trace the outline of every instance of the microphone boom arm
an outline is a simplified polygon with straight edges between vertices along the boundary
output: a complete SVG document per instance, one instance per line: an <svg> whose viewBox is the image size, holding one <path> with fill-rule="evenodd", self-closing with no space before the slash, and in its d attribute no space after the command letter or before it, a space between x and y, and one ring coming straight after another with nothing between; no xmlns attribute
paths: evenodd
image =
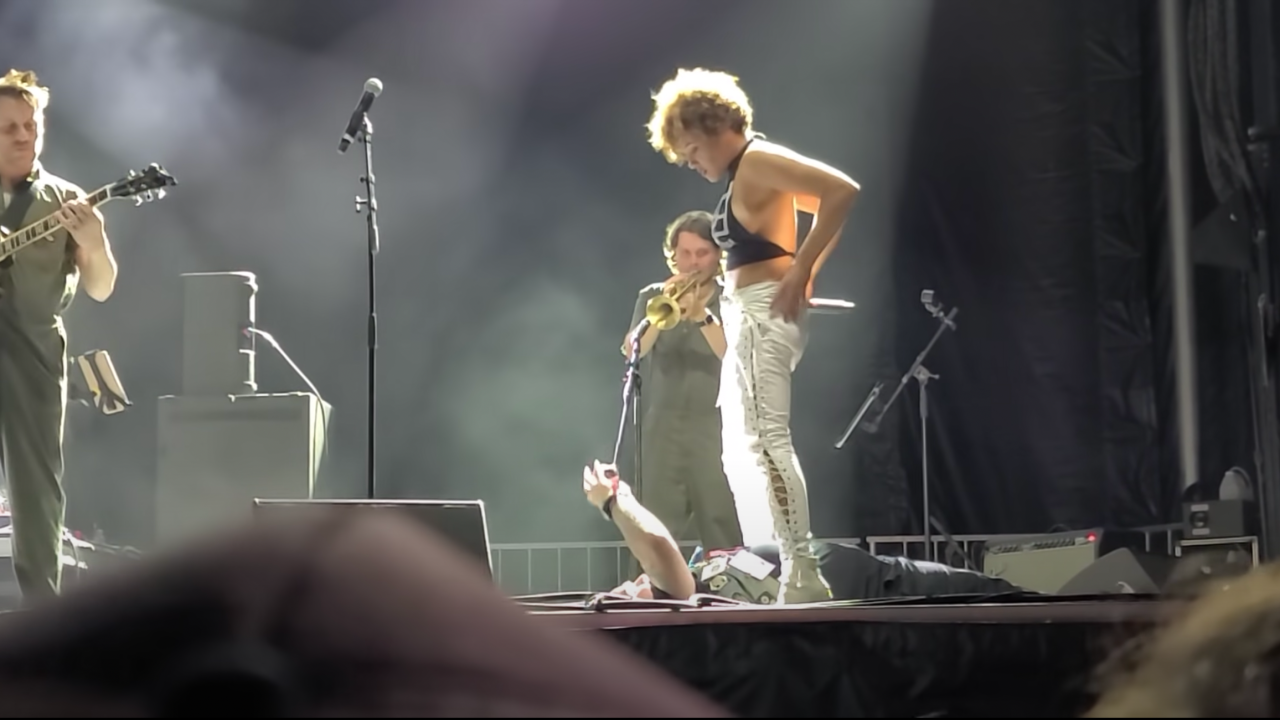
<svg viewBox="0 0 1280 720"><path fill-rule="evenodd" d="M930 341L918 355L911 366L902 377L894 392L884 404L871 422L872 431L878 428L885 415L910 381L916 376L926 357L945 331L949 329L955 330L954 320L958 313L958 308L953 307L944 317L939 309L933 312L934 316L940 320L939 326Z"/></svg>

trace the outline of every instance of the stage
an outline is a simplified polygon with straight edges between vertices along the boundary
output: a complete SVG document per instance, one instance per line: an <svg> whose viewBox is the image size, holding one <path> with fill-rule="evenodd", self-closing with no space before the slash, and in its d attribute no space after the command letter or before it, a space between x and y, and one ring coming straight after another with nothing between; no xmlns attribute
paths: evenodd
<svg viewBox="0 0 1280 720"><path fill-rule="evenodd" d="M789 608L611 600L525 599L523 604L542 621L569 630L603 631L740 716L767 717L1076 717L1089 706L1094 671L1119 645L1168 616L1179 603L1134 595L1065 597L1012 594L1004 596L927 598L835 603Z"/></svg>

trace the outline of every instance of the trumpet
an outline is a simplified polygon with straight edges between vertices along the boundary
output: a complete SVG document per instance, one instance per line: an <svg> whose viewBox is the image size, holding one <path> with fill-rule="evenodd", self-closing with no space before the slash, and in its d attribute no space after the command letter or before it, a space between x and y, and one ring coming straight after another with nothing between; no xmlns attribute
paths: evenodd
<svg viewBox="0 0 1280 720"><path fill-rule="evenodd" d="M675 327L681 319L682 311L679 305L680 299L690 292L699 290L713 279L694 274L693 276L679 283L665 286L661 294L655 296L646 303L644 320L628 333L630 339L641 325L645 324L660 331L665 331ZM623 355L630 355L630 348L624 343L622 350Z"/></svg>

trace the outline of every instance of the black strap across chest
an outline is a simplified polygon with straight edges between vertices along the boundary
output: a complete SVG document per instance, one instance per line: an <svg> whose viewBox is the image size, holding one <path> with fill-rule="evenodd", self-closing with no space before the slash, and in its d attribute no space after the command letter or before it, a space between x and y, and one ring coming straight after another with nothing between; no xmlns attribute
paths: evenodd
<svg viewBox="0 0 1280 720"><path fill-rule="evenodd" d="M0 226L5 236L19 229L23 220L35 199L35 195L31 190L32 183L27 182L20 185L12 194L8 205L0 216ZM13 262L13 256L0 260L0 268L9 268Z"/></svg>

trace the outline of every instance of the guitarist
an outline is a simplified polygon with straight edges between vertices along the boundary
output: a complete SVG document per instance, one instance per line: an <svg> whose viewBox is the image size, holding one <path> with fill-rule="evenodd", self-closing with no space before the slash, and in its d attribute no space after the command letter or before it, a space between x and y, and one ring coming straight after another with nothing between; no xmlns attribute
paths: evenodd
<svg viewBox="0 0 1280 720"><path fill-rule="evenodd" d="M62 318L80 283L91 298L104 302L113 292L117 269L100 212L88 204L81 188L42 169L39 162L50 95L32 72L11 70L0 79L0 226L12 231L54 215L65 229L22 250L0 263L0 451L12 521L12 553L16 578L26 603L59 593L64 512L62 437L66 394L66 339Z"/></svg>

